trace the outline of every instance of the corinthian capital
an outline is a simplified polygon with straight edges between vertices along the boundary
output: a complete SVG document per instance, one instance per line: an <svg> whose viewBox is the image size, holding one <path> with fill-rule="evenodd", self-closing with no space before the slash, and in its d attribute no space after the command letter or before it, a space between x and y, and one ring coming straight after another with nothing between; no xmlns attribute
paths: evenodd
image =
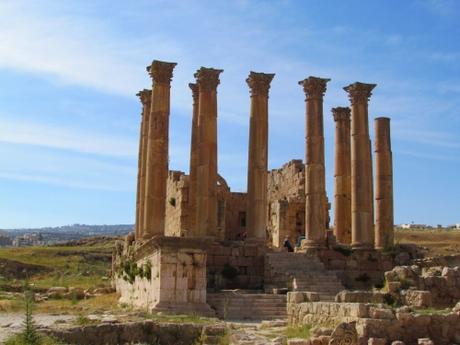
<svg viewBox="0 0 460 345"><path fill-rule="evenodd" d="M372 90L378 85L376 84L368 84L359 82L355 82L355 83L349 85L343 88L348 94L351 104L358 104L367 103L369 99L372 94Z"/></svg>
<svg viewBox="0 0 460 345"><path fill-rule="evenodd" d="M152 90L148 89L144 89L140 91L135 95L138 96L140 98L141 102L143 105L144 106L148 105L151 102Z"/></svg>
<svg viewBox="0 0 460 345"><path fill-rule="evenodd" d="M199 88L197 84L193 83L189 83L188 85L192 91L192 95L194 102L197 102L199 97Z"/></svg>
<svg viewBox="0 0 460 345"><path fill-rule="evenodd" d="M270 84L276 74L257 73L251 71L246 81L250 88L251 96L255 96L260 95L268 97L268 93L270 88Z"/></svg>
<svg viewBox="0 0 460 345"><path fill-rule="evenodd" d="M350 119L350 115L351 111L349 107L336 107L331 109L334 119L334 121L349 121Z"/></svg>
<svg viewBox="0 0 460 345"><path fill-rule="evenodd" d="M164 84L170 84L173 74L173 70L178 63L165 62L156 60L153 60L152 64L147 67L147 71L155 83Z"/></svg>
<svg viewBox="0 0 460 345"><path fill-rule="evenodd" d="M194 75L196 79L196 83L201 90L205 90L210 91L215 90L220 83L219 76L223 71L222 69L218 69L201 67Z"/></svg>
<svg viewBox="0 0 460 345"><path fill-rule="evenodd" d="M299 84L303 86L303 89L307 98L307 99L312 98L322 98L327 88L327 83L331 80L327 78L322 78L310 76L310 77L298 82Z"/></svg>

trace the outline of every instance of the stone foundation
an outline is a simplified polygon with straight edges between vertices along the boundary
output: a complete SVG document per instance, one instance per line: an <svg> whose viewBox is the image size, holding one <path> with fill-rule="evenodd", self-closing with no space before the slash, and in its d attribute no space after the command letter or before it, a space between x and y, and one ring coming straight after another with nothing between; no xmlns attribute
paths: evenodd
<svg viewBox="0 0 460 345"><path fill-rule="evenodd" d="M196 313L202 315L213 315L212 311L206 303L206 253L205 248L210 244L209 240L201 239L166 237L156 237L137 248L133 246L127 247L123 253L119 253L115 261L114 282L117 292L121 295L120 302L127 304L135 308L159 311L166 311L172 313Z"/></svg>
<svg viewBox="0 0 460 345"><path fill-rule="evenodd" d="M258 290L263 288L264 267L264 260L266 249L258 243L247 243L240 241L221 241L212 243L207 250L207 268L208 288L213 290L228 289L254 289Z"/></svg>
<svg viewBox="0 0 460 345"><path fill-rule="evenodd" d="M433 338L436 345L450 345L460 342L460 306L445 314L424 315L411 312L411 308L405 307L394 310L383 304L353 303L313 302L305 301L301 302L299 296L292 297L288 293L288 320L290 325L297 326L305 324L332 328L343 322L356 322L356 328L358 333L360 345L368 344L369 338L378 338L385 339L388 345L393 341L402 340L407 345L417 345L419 338Z"/></svg>

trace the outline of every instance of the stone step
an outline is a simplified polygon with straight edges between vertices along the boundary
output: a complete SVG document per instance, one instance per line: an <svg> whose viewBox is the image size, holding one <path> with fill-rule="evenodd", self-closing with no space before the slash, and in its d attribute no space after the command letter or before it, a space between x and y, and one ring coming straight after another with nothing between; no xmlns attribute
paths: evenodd
<svg viewBox="0 0 460 345"><path fill-rule="evenodd" d="M207 299L208 304L215 310L218 317L234 320L273 320L287 317L286 304L286 295L261 294L239 293L233 293L225 292L223 293L214 293L208 294Z"/></svg>

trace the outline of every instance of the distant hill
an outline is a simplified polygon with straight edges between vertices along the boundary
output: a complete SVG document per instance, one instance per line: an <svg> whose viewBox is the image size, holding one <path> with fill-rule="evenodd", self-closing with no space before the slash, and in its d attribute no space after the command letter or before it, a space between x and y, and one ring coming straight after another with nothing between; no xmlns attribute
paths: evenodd
<svg viewBox="0 0 460 345"><path fill-rule="evenodd" d="M16 238L26 236L31 236L28 234L40 234L40 238L43 240L43 244L48 244L59 243L71 240L78 240L82 238L98 236L123 236L134 230L134 226L130 224L102 225L72 224L74 225L68 225L56 227L29 228L17 229L6 229L2 232L11 238Z"/></svg>
<svg viewBox="0 0 460 345"><path fill-rule="evenodd" d="M72 224L74 225L68 225L56 227L29 228L11 229L4 229L3 232L5 233L17 235L24 233L40 232L43 233L52 233L56 232L63 233L83 233L95 235L102 234L124 234L129 232L133 230L134 225L130 224L101 225L100 225Z"/></svg>

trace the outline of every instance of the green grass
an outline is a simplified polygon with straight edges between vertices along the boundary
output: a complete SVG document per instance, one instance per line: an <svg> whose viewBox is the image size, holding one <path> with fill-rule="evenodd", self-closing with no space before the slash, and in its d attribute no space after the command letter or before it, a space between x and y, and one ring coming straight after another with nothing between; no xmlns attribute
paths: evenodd
<svg viewBox="0 0 460 345"><path fill-rule="evenodd" d="M24 339L21 333L8 338L4 344L5 345L29 345ZM44 335L40 335L39 345L66 345L53 338Z"/></svg>
<svg viewBox="0 0 460 345"><path fill-rule="evenodd" d="M309 325L303 325L301 326L293 326L287 327L286 332L286 336L288 339L293 338L297 338L308 339L310 338L310 334L311 326Z"/></svg>
<svg viewBox="0 0 460 345"><path fill-rule="evenodd" d="M145 317L153 320L158 321L174 323L184 323L205 324L216 323L220 321L215 318L211 318L203 317L196 315L174 315L160 314L160 315L152 313L145 313Z"/></svg>
<svg viewBox="0 0 460 345"><path fill-rule="evenodd" d="M452 309L448 308L444 309L428 308L424 308L426 309L414 309L414 312L421 315L446 315L450 313Z"/></svg>
<svg viewBox="0 0 460 345"><path fill-rule="evenodd" d="M38 273L28 278L33 283L31 287L40 288L48 288L53 286L76 287L85 289L110 286L110 282L102 278L109 275L111 266L109 259L114 245L114 241L108 241L105 243L98 243L94 245L74 246L52 246L38 247L0 248L0 258L26 264L30 264L42 266L46 271ZM0 279L0 285L22 286L24 279L7 279L4 277ZM100 258L108 258L103 260Z"/></svg>

